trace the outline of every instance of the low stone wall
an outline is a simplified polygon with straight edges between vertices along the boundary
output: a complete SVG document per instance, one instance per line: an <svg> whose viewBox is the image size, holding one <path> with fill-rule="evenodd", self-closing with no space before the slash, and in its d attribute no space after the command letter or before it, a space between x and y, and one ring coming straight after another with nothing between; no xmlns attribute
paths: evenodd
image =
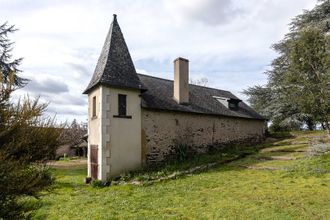
<svg viewBox="0 0 330 220"><path fill-rule="evenodd" d="M261 142L264 138L265 124L263 120L257 120L216 116L211 116L198 114L158 111L152 111L144 109L142 111L142 159L147 166L152 166L163 162L172 157L176 150L176 146L189 146L191 153L203 153L220 150L221 148L236 144L253 144Z"/></svg>

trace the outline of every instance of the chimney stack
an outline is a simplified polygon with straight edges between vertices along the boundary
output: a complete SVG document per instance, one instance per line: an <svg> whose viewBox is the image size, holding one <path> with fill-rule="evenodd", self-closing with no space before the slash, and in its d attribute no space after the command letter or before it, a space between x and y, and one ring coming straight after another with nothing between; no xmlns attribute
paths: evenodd
<svg viewBox="0 0 330 220"><path fill-rule="evenodd" d="M174 99L180 104L185 104L189 103L189 60L179 57L174 60Z"/></svg>

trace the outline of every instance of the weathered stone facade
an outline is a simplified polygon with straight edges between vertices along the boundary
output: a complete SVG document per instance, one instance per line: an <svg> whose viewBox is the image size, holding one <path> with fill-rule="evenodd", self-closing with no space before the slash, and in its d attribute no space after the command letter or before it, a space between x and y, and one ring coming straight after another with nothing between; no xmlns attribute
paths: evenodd
<svg viewBox="0 0 330 220"><path fill-rule="evenodd" d="M137 74L115 14L92 78L84 93L88 95L88 175L94 179L105 180L110 177L141 168L142 164L151 166L173 158L181 149L187 149L194 154L199 153L211 152L224 146L238 143L242 144L259 142L263 139L265 126L265 119L232 93L228 91L189 84L189 61L184 58L177 58L174 62L174 81L141 74Z"/></svg>
<svg viewBox="0 0 330 220"><path fill-rule="evenodd" d="M147 165L152 165L160 163L166 159L172 153L176 145L186 145L190 146L198 153L204 153L211 149L209 147L232 144L252 144L257 143L263 140L265 131L265 122L261 120L238 118L231 117L206 115L187 113L160 111L155 111L144 109L142 111L142 151L145 155L143 157L144 163Z"/></svg>

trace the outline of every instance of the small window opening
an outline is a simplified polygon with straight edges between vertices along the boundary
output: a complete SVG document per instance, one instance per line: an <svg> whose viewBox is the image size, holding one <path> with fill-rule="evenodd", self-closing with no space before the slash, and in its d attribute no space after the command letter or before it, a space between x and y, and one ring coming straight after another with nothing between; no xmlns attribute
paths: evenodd
<svg viewBox="0 0 330 220"><path fill-rule="evenodd" d="M229 109L236 110L238 110L238 107L239 101L230 99L229 101L228 99L228 105Z"/></svg>
<svg viewBox="0 0 330 220"><path fill-rule="evenodd" d="M239 109L239 103L243 100L231 98L227 100L228 102L228 108L232 110L236 110L235 111Z"/></svg>
<svg viewBox="0 0 330 220"><path fill-rule="evenodd" d="M239 102L241 102L241 100L232 98L221 97L217 96L213 96L213 98L214 98L222 104L227 108L231 110L238 110L239 108Z"/></svg>
<svg viewBox="0 0 330 220"><path fill-rule="evenodd" d="M92 117L96 117L96 96L94 96L92 102Z"/></svg>
<svg viewBox="0 0 330 220"><path fill-rule="evenodd" d="M118 94L118 115L121 116L126 116L127 114L127 110L126 105L127 105L126 101L126 97L128 96L122 94Z"/></svg>

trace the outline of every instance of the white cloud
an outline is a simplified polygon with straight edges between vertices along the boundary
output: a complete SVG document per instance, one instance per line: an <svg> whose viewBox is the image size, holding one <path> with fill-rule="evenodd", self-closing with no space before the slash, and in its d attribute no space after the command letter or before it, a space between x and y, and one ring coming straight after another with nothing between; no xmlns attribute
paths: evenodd
<svg viewBox="0 0 330 220"><path fill-rule="evenodd" d="M228 22L230 23L238 14L238 13L242 11L233 4L233 0L191 0L169 1L163 0L164 5L168 9L169 13L175 17L178 22L183 22L191 20L200 21L205 24L212 25L216 25L223 24Z"/></svg>
<svg viewBox="0 0 330 220"><path fill-rule="evenodd" d="M172 78L172 61L175 57L182 56L189 59L192 78L204 76L209 78L210 86L231 90L240 96L239 91L256 84L264 84L267 78L262 73L268 66L276 54L270 49L271 44L279 41L288 30L287 25L294 16L301 13L303 9L310 9L316 4L316 0L194 0L165 0L161 1L147 0L115 0L111 1L101 0L83 0L79 1L67 0L0 0L0 9L1 21L7 21L11 24L15 24L20 30L10 37L16 42L14 52L15 57L25 57L21 67L24 71L22 75L40 84L32 83L16 95L28 93L43 96L42 100L51 102L49 106L49 113L57 112L59 120L77 118L83 121L87 118L86 96L81 94L87 85L93 72L114 13L118 14L118 20L138 71L161 77ZM51 94L50 90L63 89L63 94ZM47 93L43 87L49 87Z"/></svg>
<svg viewBox="0 0 330 220"><path fill-rule="evenodd" d="M63 82L49 78L45 80L30 80L24 89L25 90L36 93L40 93L55 94L64 93L69 91L68 89L68 85Z"/></svg>

